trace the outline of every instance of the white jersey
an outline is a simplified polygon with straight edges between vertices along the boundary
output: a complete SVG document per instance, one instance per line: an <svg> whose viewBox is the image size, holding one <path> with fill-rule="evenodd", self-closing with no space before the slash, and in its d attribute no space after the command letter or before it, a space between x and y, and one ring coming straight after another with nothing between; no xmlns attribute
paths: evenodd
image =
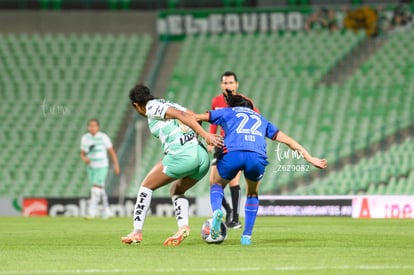
<svg viewBox="0 0 414 275"><path fill-rule="evenodd" d="M106 134L98 131L95 135L88 133L83 135L81 139L81 145L80 149L84 151L87 157L91 160L90 167L95 168L104 167L108 167L108 161L107 150L113 146L111 140Z"/></svg>
<svg viewBox="0 0 414 275"><path fill-rule="evenodd" d="M148 121L150 132L161 141L164 153L175 154L185 149L184 144L199 144L195 132L189 127L176 119L165 119L165 115L168 108L172 107L185 112L187 109L178 104L161 99L154 99L149 101L146 106L146 114Z"/></svg>

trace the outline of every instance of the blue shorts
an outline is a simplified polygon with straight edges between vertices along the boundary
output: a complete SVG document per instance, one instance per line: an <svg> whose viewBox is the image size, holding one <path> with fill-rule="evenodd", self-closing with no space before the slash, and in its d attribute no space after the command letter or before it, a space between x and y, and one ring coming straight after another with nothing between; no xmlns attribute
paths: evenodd
<svg viewBox="0 0 414 275"><path fill-rule="evenodd" d="M219 174L222 178L226 180L230 180L234 178L240 170L243 170L245 178L254 181L259 181L263 177L265 169L268 163L267 159L261 155L255 152L249 151L232 151L223 155L223 157L217 161L217 167Z"/></svg>

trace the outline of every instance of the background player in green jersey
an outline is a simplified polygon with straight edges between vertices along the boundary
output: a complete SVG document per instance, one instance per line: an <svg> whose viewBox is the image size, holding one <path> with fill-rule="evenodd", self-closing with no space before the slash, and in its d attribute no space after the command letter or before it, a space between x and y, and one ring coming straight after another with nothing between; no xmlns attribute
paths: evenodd
<svg viewBox="0 0 414 275"><path fill-rule="evenodd" d="M208 171L210 162L206 148L200 144L197 135L201 136L210 145L221 147L223 142L220 136L206 132L198 123L190 111L180 105L161 99L155 98L150 92L149 88L143 85L137 85L129 92L129 97L134 108L139 114L147 118L150 131L152 135L160 139L164 153L163 159L156 164L144 179L140 186L134 211L133 230L130 234L122 238L122 242L128 244L140 243L142 239L142 231L147 211L150 205L152 192L160 187L173 182L170 193L175 210L178 229L177 233L165 240L164 245L169 246L179 245L189 234L190 230L188 220L189 204L184 195L186 191L203 178Z"/></svg>
<svg viewBox="0 0 414 275"><path fill-rule="evenodd" d="M81 139L81 148L80 156L84 162L88 165L87 169L89 181L91 185L91 194L89 210L89 218L95 218L99 203L102 199L103 208L104 207L102 215L106 218L112 216L112 213L109 207L108 198L104 188L106 178L108 171L108 160L107 151L111 157L114 167L114 174L119 175L120 171L117 156L110 139L105 133L99 131L99 121L96 119L90 119L88 122L88 133L84 134Z"/></svg>

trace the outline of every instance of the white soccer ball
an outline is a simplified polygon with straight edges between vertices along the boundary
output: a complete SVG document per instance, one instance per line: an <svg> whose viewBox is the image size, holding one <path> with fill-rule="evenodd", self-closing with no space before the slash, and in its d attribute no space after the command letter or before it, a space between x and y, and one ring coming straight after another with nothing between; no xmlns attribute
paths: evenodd
<svg viewBox="0 0 414 275"><path fill-rule="evenodd" d="M212 220L211 218L209 219L203 223L201 230L201 236L204 241L209 244L219 244L226 240L227 236L227 227L224 222L221 222L221 234L215 239L212 238L210 234L211 230Z"/></svg>

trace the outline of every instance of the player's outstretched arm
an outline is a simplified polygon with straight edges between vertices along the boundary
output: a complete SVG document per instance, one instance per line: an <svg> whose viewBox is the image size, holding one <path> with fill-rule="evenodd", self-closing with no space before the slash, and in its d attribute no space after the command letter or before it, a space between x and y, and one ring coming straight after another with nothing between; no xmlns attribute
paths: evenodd
<svg viewBox="0 0 414 275"><path fill-rule="evenodd" d="M201 114L196 114L194 115L197 121L201 122L204 121L209 121L209 112ZM217 125L213 124L210 124L209 132L212 134L216 134L217 132ZM207 149L208 149L209 152L212 152L214 150L214 146L209 145Z"/></svg>
<svg viewBox="0 0 414 275"><path fill-rule="evenodd" d="M206 140L207 144L216 146L217 147L222 147L223 145L223 140L221 136L213 134L211 134L205 131L197 121L194 115L184 112L174 108L168 108L166 112L165 117L167 119L177 119L179 120L190 127L205 140Z"/></svg>
<svg viewBox="0 0 414 275"><path fill-rule="evenodd" d="M195 115L195 119L198 121L209 121L209 113L207 112L208 113L196 114Z"/></svg>
<svg viewBox="0 0 414 275"><path fill-rule="evenodd" d="M311 156L307 150L305 148L292 138L287 135L281 131L279 131L275 140L279 142L283 143L287 145L293 150L295 150L301 153L307 161L313 165L318 168L323 169L327 167L327 160L325 159L321 159Z"/></svg>

